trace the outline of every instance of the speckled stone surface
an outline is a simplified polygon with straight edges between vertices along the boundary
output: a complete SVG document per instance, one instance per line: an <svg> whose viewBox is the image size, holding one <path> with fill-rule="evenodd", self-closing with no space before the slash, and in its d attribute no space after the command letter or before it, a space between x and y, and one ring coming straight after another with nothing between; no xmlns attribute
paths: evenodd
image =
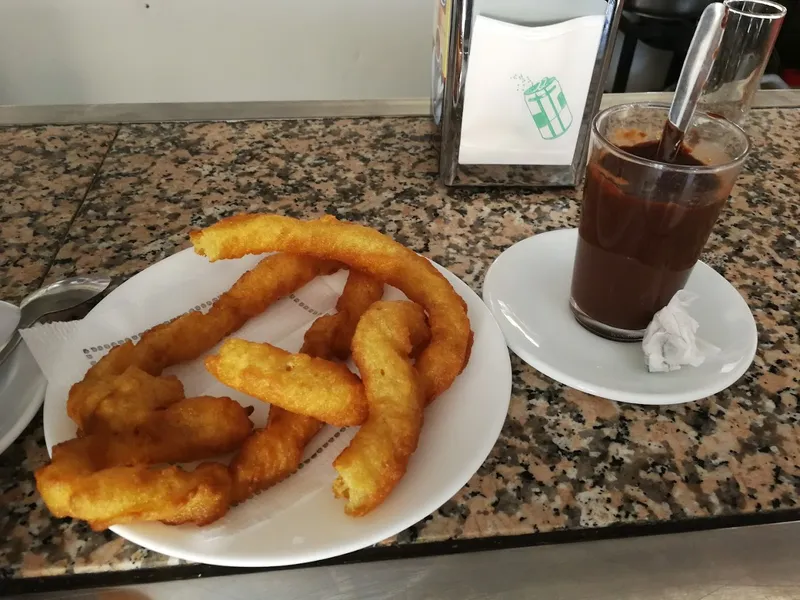
<svg viewBox="0 0 800 600"><path fill-rule="evenodd" d="M748 126L756 147L703 256L743 293L755 315L759 332L758 354L751 369L730 389L706 400L674 407L643 407L613 403L566 388L513 358L513 395L507 422L491 455L462 491L429 517L385 544L406 544L606 527L622 523L650 523L783 511L795 515L800 499L800 418L797 407L800 384L800 170L795 163L800 150L800 108L754 111ZM505 247L535 233L577 225L579 191L447 190L437 182L431 127L427 119L344 119L258 123L172 124L123 127L47 278L77 273L108 271L120 281L187 245L187 231L232 214L257 210L311 218L326 213L373 226L449 268L479 292L486 269ZM32 427L0 460L0 570L11 578L168 566L178 561L141 549L109 533L92 533L84 524L51 518L35 492L31 472L47 460L41 426Z"/></svg>
<svg viewBox="0 0 800 600"><path fill-rule="evenodd" d="M40 282L57 251L61 240L106 152L117 128L112 126L74 127L0 128L0 299L17 303Z"/></svg>

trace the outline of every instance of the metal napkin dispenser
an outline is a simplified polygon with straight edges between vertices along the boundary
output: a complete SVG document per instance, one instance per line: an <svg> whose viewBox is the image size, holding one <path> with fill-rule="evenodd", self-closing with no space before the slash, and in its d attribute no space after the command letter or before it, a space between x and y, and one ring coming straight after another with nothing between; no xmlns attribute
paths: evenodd
<svg viewBox="0 0 800 600"><path fill-rule="evenodd" d="M536 187L577 186L585 169L590 123L599 108L611 53L622 12L622 0L437 0L437 16L434 39L432 113L438 132L440 177L446 186L517 186Z"/></svg>

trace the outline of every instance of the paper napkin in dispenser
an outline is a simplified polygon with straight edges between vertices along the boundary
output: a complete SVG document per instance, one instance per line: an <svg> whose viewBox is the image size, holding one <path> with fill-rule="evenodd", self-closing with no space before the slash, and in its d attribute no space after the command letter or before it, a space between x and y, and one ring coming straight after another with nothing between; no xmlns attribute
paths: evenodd
<svg viewBox="0 0 800 600"><path fill-rule="evenodd" d="M459 153L459 164L564 165L572 163L604 23L603 15L586 16L547 26L522 26L478 15L475 20L468 61Z"/></svg>

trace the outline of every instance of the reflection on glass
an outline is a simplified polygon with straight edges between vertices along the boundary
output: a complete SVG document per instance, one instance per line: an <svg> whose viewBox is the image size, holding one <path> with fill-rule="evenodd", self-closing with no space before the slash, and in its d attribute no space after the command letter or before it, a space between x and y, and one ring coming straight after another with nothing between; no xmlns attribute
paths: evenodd
<svg viewBox="0 0 800 600"><path fill-rule="evenodd" d="M738 124L745 120L775 43L787 9L780 4L771 0L726 0L724 4L728 9L724 35L712 71L700 102L700 110L722 116Z"/></svg>

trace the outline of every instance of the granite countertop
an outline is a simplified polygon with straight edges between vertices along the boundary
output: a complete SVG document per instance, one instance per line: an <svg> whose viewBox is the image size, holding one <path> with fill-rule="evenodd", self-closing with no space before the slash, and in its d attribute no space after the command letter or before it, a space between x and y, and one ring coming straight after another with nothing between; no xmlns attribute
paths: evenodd
<svg viewBox="0 0 800 600"><path fill-rule="evenodd" d="M624 525L720 525L800 518L800 414L797 407L800 382L800 177L800 109L755 110L747 126L755 146L703 257L737 287L750 305L758 325L758 353L750 370L728 390L702 401L664 408L627 405L592 397L554 382L513 357L513 394L506 424L492 454L462 490L432 515L382 545L393 549L504 539L532 543L554 533L625 532ZM487 266L509 245L535 233L577 225L579 191L449 190L439 184L431 123L424 118L378 118L224 123L54 127L1 130L3 201L0 205L0 297L15 302L42 282L78 273L109 272L118 283L188 245L187 231L239 212L266 211L307 218L329 213L377 228L450 269L479 293ZM35 490L32 471L47 462L40 415L0 458L0 575L8 580L149 568L178 569L179 561L141 549L110 532L94 533L81 523L51 517Z"/></svg>

